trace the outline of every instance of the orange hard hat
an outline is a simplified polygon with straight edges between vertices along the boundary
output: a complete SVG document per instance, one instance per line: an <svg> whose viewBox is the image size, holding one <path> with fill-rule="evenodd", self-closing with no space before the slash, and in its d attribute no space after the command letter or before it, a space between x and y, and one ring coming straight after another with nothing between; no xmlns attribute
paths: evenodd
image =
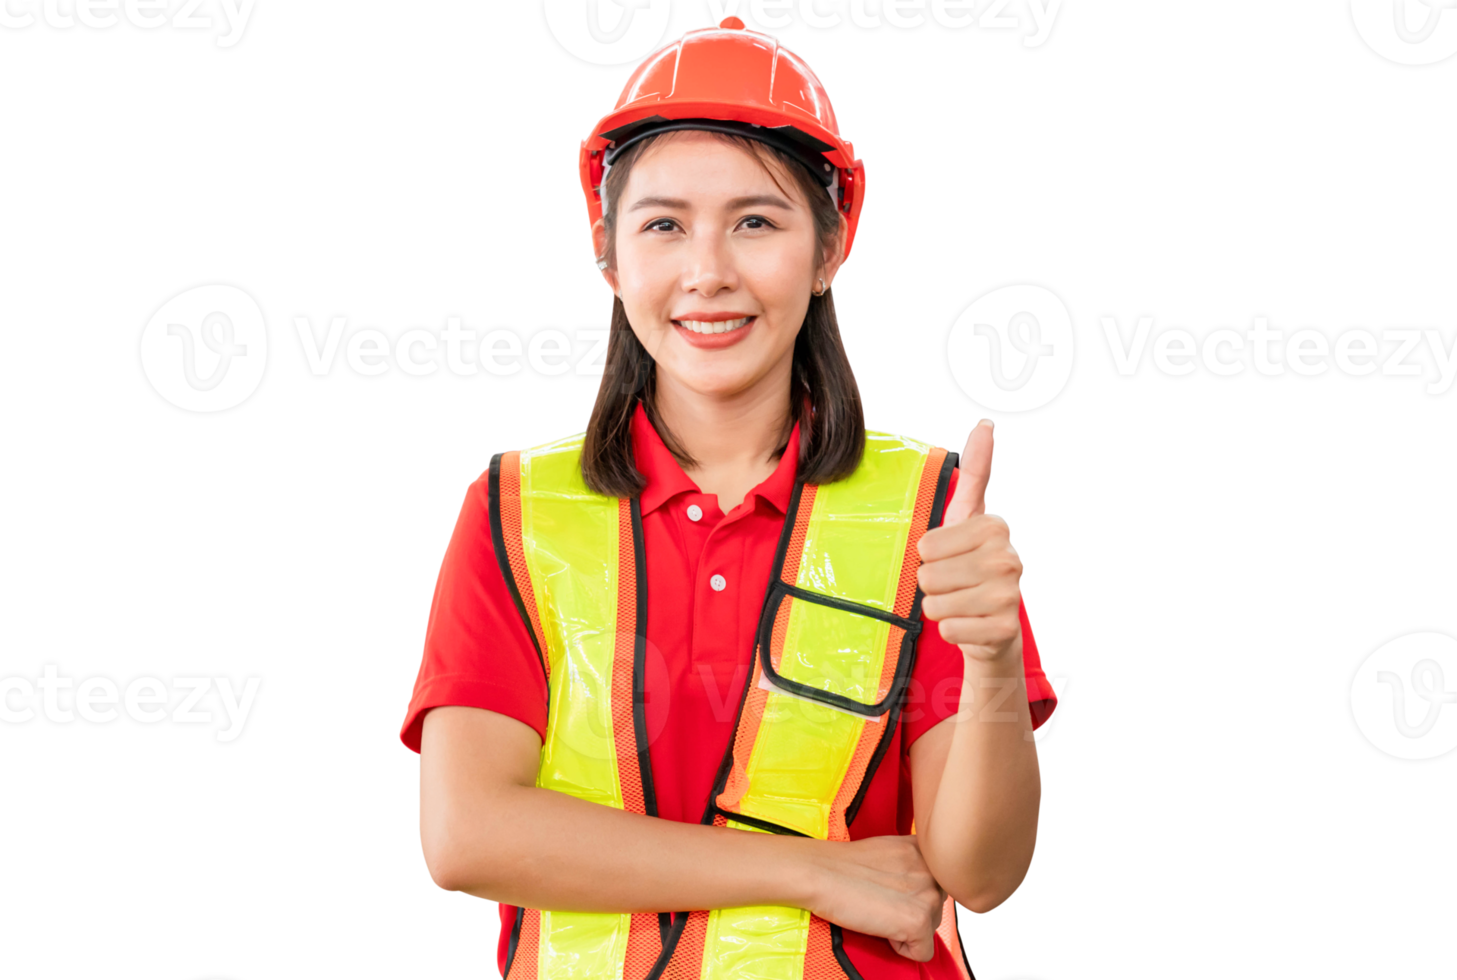
<svg viewBox="0 0 1457 980"><path fill-rule="evenodd" d="M655 133L686 128L742 134L788 152L812 171L835 200L848 225L844 251L848 257L863 201L865 182L864 164L854 156L853 145L840 137L836 118L824 87L803 60L768 35L746 30L739 18L727 17L719 27L692 31L648 57L631 76L611 113L602 118L580 148L580 175L592 225L602 216L601 187L606 169L624 148Z"/></svg>

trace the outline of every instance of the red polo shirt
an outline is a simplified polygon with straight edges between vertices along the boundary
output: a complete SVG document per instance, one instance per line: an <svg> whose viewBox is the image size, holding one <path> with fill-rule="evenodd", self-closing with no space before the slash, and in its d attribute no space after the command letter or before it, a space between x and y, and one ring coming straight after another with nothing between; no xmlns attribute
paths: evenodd
<svg viewBox="0 0 1457 980"><path fill-rule="evenodd" d="M703 494L670 454L639 405L633 424L635 463L648 482L640 500L648 593L645 687L652 774L661 818L696 823L702 817L717 769L733 734L737 707L750 670L755 631L797 469L798 427L775 471L728 514L720 512L716 495ZM469 489L437 581L420 671L400 738L418 753L423 715L434 706L465 705L496 711L528 724L544 737L547 719L547 688L533 644L508 592L495 555L489 527L487 475L483 474ZM915 739L957 710L963 669L962 652L931 627L922 633L899 729L850 829L852 839L909 833L913 816L908 749ZM847 954L867 980L958 980L957 970L939 941L936 959L924 965L898 956L884 939L844 931ZM1057 702L1041 668L1037 648L1024 607L1021 612L1026 683L1033 726L1041 726ZM498 965L503 969L515 907L502 905ZM976 949L968 944L967 953L975 970Z"/></svg>

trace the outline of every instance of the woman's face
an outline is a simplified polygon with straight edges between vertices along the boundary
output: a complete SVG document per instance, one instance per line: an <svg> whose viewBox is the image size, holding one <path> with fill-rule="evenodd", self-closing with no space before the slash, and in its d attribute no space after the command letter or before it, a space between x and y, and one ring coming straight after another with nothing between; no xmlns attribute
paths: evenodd
<svg viewBox="0 0 1457 980"><path fill-rule="evenodd" d="M750 152L700 131L677 131L655 141L634 164L618 203L614 267L604 273L621 299L635 335L656 361L659 382L712 398L734 397L764 384L787 383L795 341L819 277L828 285L840 261L838 251L827 257L819 252L811 210L795 180L779 172L779 187Z"/></svg>

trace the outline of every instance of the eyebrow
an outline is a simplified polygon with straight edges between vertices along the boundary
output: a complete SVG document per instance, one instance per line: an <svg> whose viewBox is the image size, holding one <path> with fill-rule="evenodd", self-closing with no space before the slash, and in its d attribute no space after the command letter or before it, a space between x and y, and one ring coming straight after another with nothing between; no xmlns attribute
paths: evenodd
<svg viewBox="0 0 1457 980"><path fill-rule="evenodd" d="M746 207L762 206L775 207L792 211L792 205L778 195L753 195L731 199L727 206L730 211ZM686 211L690 206L689 202L683 199L664 197L644 197L635 202L628 210L635 211L642 209L659 207Z"/></svg>
<svg viewBox="0 0 1457 980"><path fill-rule="evenodd" d="M672 208L672 210L684 211L688 210L688 201L678 198L640 198L637 203L628 208L628 211L639 211L645 208Z"/></svg>
<svg viewBox="0 0 1457 980"><path fill-rule="evenodd" d="M780 208L786 210L792 210L794 205L779 196L770 194L763 194L732 199L727 205L731 211L739 208L764 206Z"/></svg>

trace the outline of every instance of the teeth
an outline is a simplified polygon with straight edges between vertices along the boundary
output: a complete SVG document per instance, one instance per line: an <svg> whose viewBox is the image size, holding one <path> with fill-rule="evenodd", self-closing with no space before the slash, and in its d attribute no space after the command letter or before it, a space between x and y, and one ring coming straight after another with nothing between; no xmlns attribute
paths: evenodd
<svg viewBox="0 0 1457 980"><path fill-rule="evenodd" d="M694 332L702 334L712 334L728 332L741 328L748 323L751 317L744 317L731 320L713 322L685 320L677 321L684 327Z"/></svg>

